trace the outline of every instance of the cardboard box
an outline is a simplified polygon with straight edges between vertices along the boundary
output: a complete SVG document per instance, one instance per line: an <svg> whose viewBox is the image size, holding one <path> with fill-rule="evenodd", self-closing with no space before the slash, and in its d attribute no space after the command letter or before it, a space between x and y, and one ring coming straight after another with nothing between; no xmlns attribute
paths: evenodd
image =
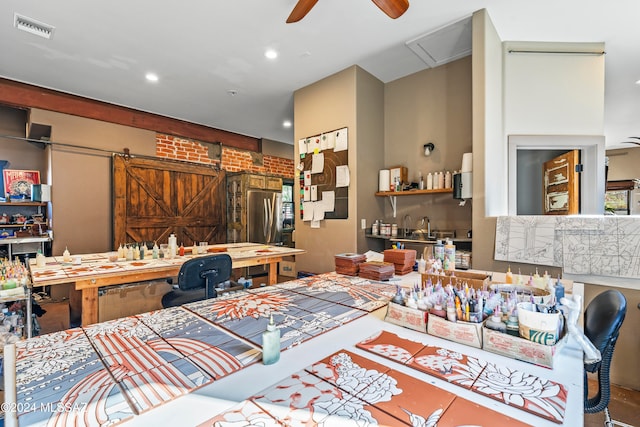
<svg viewBox="0 0 640 427"><path fill-rule="evenodd" d="M490 277L487 275L456 270L454 271L445 271L445 274L439 275L428 273L422 273L422 281L423 287L430 278L433 285L439 281L445 286L449 284L455 287L458 286L462 286L465 282L470 287L477 289L481 289L488 288L491 283Z"/></svg>
<svg viewBox="0 0 640 427"><path fill-rule="evenodd" d="M98 321L101 322L142 313L155 310L162 309L161 299L167 292L171 291L172 287L166 280L158 280L110 288L100 292L98 300Z"/></svg>
<svg viewBox="0 0 640 427"><path fill-rule="evenodd" d="M482 348L483 342L482 327L482 323L473 323L461 321L453 322L434 315L429 315L427 325L427 332L428 334L477 348Z"/></svg>
<svg viewBox="0 0 640 427"><path fill-rule="evenodd" d="M279 264L279 275L295 278L297 277L296 265L295 262L289 261L281 261Z"/></svg>
<svg viewBox="0 0 640 427"><path fill-rule="evenodd" d="M401 326L421 332L426 333L427 329L427 320L428 314L424 311L393 303L394 302L388 302L387 313L384 321Z"/></svg>
<svg viewBox="0 0 640 427"><path fill-rule="evenodd" d="M482 327L483 343L482 349L498 354L516 359L550 368L553 368L554 355L560 351L567 341L567 334L553 346L549 346L533 342L523 338L514 336Z"/></svg>

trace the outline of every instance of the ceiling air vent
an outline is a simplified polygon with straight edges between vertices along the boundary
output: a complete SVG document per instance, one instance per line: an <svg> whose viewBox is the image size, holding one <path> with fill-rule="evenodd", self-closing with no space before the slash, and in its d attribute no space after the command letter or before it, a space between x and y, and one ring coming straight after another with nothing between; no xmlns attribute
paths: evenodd
<svg viewBox="0 0 640 427"><path fill-rule="evenodd" d="M19 29L50 40L53 34L55 27L35 20L31 18L14 13L14 26Z"/></svg>
<svg viewBox="0 0 640 427"><path fill-rule="evenodd" d="M413 51L427 65L432 68L461 58L471 54L471 18L466 18L428 34L420 36L406 43L407 47Z"/></svg>

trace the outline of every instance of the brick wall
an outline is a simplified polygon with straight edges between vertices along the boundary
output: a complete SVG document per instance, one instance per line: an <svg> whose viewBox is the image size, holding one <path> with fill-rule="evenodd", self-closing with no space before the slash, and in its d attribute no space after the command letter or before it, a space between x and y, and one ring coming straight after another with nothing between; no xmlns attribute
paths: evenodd
<svg viewBox="0 0 640 427"><path fill-rule="evenodd" d="M222 169L229 172L248 171L258 173L276 175L288 178L294 178L294 163L292 159L270 156L223 146L222 150L221 161L216 160L209 157L207 144L192 140L163 134L156 134L156 156L163 158L187 161L204 164L219 164Z"/></svg>

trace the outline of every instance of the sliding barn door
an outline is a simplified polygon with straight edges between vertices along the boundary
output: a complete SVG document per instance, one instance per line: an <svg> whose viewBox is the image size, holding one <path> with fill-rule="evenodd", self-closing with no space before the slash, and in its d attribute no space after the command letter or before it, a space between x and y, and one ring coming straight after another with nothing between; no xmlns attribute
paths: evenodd
<svg viewBox="0 0 640 427"><path fill-rule="evenodd" d="M113 158L114 224L114 249L121 244L140 242L148 242L167 243L170 233L176 233L178 245L192 246L195 242L226 243L225 172L208 167L178 161L129 158L117 154Z"/></svg>

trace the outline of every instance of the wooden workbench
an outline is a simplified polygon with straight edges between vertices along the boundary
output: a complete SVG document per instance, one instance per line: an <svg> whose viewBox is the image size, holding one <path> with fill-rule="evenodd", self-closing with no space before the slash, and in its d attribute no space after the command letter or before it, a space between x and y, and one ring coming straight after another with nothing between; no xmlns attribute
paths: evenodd
<svg viewBox="0 0 640 427"><path fill-rule="evenodd" d="M268 285L277 283L277 267L284 257L305 253L302 249L251 243L209 245L205 253L196 255L188 254L170 259L152 259L151 253L147 253L144 260L109 262L108 257L109 253L104 253L73 255L72 258L81 257L81 264L66 263L62 261L62 256L47 257L45 267L37 267L34 260L30 261L30 270L34 287L72 283L82 296L82 325L86 326L98 322L98 292L100 288L177 276L181 266L184 262L195 257L223 253L229 254L232 260L232 269L260 265L268 265Z"/></svg>

